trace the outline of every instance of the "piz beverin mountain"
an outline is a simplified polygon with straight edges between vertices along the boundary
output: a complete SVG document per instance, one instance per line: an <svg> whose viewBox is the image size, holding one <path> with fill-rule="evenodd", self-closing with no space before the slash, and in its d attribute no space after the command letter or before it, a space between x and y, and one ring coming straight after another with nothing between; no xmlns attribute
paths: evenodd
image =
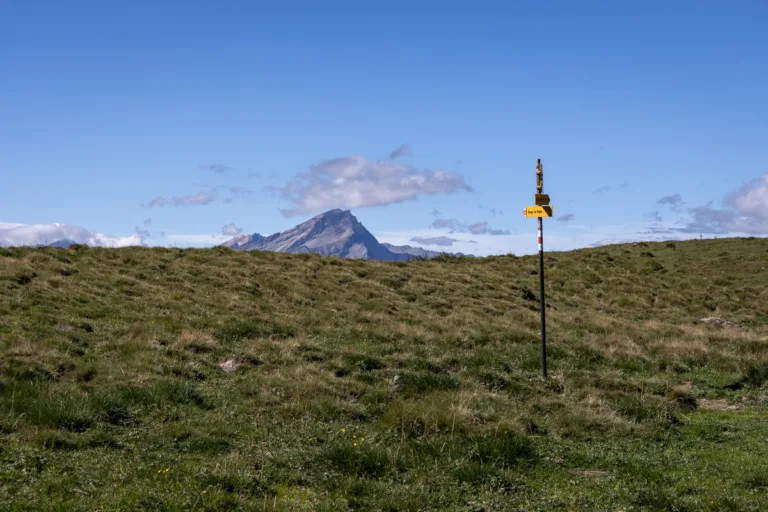
<svg viewBox="0 0 768 512"><path fill-rule="evenodd" d="M406 246L400 247L380 243L356 218L350 211L335 209L318 215L286 231L265 237L259 234L241 235L221 244L234 250L258 250L278 252L299 253L313 252L325 256L334 256L342 258L393 261L403 261L418 257L432 258L442 253Z"/></svg>

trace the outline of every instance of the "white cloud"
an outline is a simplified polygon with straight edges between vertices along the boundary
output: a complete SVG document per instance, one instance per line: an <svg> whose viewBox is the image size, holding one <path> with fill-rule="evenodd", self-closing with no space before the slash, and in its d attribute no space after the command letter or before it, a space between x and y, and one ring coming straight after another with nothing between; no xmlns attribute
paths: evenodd
<svg viewBox="0 0 768 512"><path fill-rule="evenodd" d="M467 225L456 219L446 219L440 218L434 220L430 227L434 229L448 229L450 233L463 232L468 232L474 234L481 234L498 236L503 235L509 235L511 231L504 229L492 229L487 221L482 221Z"/></svg>
<svg viewBox="0 0 768 512"><path fill-rule="evenodd" d="M434 237L427 237L417 236L410 239L410 241L423 245L452 246L457 240L455 238L445 237L446 236Z"/></svg>
<svg viewBox="0 0 768 512"><path fill-rule="evenodd" d="M745 184L734 195L729 198L728 202L734 206L740 214L763 222L768 221L768 172L760 177L756 178Z"/></svg>
<svg viewBox="0 0 768 512"><path fill-rule="evenodd" d="M180 197L166 198L159 196L149 202L146 206L148 208L171 206L169 205L178 206L206 205L216 200L218 196L215 190L208 192L198 192L200 193ZM237 186L229 188L235 193L240 190Z"/></svg>
<svg viewBox="0 0 768 512"><path fill-rule="evenodd" d="M276 190L295 207L281 210L282 214L287 217L336 208L348 209L372 206L381 206L411 200L421 195L443 194L459 191L473 191L465 182L462 175L438 170L422 170L390 160L382 161L372 161L360 156L351 156L324 161L310 167L309 172L303 173L287 183L285 187Z"/></svg>
<svg viewBox="0 0 768 512"><path fill-rule="evenodd" d="M452 219L438 218L433 221L431 227L435 229L447 229L451 232L460 232L466 230L466 226L465 226L456 219Z"/></svg>
<svg viewBox="0 0 768 512"><path fill-rule="evenodd" d="M500 235L509 235L511 231L502 229L493 229L490 227L488 222L477 222L479 223L472 224L468 226L469 232L473 234L483 234L499 236Z"/></svg>
<svg viewBox="0 0 768 512"><path fill-rule="evenodd" d="M724 208L713 208L712 203L689 209L693 221L679 231L690 233L768 235L768 173L767 173L746 183L738 190L726 198L724 202Z"/></svg>
<svg viewBox="0 0 768 512"><path fill-rule="evenodd" d="M201 205L206 205L215 200L217 196L213 193L207 192L200 192L200 193L192 195L181 197L175 197L173 201L176 206Z"/></svg>
<svg viewBox="0 0 768 512"><path fill-rule="evenodd" d="M399 246L412 245L415 243L421 245L428 245L423 241L437 238L434 231L435 230L424 229L420 230L396 231L379 232L373 233L379 242L388 243ZM473 240L485 237L472 237L471 241L468 234L458 233L449 237L443 237L452 240L450 252L461 252L467 254L484 255L489 253L484 248L480 248L477 244L473 244Z"/></svg>
<svg viewBox="0 0 768 512"><path fill-rule="evenodd" d="M242 233L242 229L238 227L233 223L230 223L223 226L221 230L221 234L229 236L234 236L238 235Z"/></svg>
<svg viewBox="0 0 768 512"><path fill-rule="evenodd" d="M90 246L111 247L119 247L143 245L144 239L142 233L138 232L122 237L90 231L80 227L56 223L50 224L31 224L33 225L0 223L0 246L17 246L46 245L61 240L70 240L77 243L86 244Z"/></svg>

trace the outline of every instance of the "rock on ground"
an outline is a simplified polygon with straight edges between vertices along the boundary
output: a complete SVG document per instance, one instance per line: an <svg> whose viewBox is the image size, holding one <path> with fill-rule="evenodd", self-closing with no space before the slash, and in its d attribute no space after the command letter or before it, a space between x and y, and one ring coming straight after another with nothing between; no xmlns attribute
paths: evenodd
<svg viewBox="0 0 768 512"><path fill-rule="evenodd" d="M703 318L698 321L699 323L715 325L726 327L744 328L744 326L740 324L733 322L714 317L706 317L708 318Z"/></svg>

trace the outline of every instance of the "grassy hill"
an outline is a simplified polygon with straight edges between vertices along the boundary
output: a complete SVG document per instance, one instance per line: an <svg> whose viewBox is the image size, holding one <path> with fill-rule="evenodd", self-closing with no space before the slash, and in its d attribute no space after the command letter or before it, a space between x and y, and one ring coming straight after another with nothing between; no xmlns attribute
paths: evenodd
<svg viewBox="0 0 768 512"><path fill-rule="evenodd" d="M0 249L0 510L766 510L768 500L768 239L734 239L615 246L546 255L550 381L544 384L539 377L537 258L533 257L449 258L398 263L325 259L312 254L237 253L227 249ZM740 323L744 328L696 324L709 315Z"/></svg>

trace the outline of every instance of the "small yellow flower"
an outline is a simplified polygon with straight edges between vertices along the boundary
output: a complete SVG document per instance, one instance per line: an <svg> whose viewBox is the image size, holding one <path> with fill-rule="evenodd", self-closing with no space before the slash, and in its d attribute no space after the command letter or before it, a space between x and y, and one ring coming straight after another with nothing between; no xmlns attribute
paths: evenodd
<svg viewBox="0 0 768 512"><path fill-rule="evenodd" d="M341 429L341 432L344 433L346 432L346 429Z"/></svg>
<svg viewBox="0 0 768 512"><path fill-rule="evenodd" d="M364 436L362 439L361 437L361 441L365 441L365 440Z"/></svg>
<svg viewBox="0 0 768 512"><path fill-rule="evenodd" d="M353 435L353 439L356 439L356 435Z"/></svg>
<svg viewBox="0 0 768 512"><path fill-rule="evenodd" d="M163 472L162 471L162 469L160 469L156 472L159 473Z"/></svg>
<svg viewBox="0 0 768 512"><path fill-rule="evenodd" d="M165 471L166 474L169 470L169 468L166 468Z"/></svg>
<svg viewBox="0 0 768 512"><path fill-rule="evenodd" d="M352 444L356 447L357 445L356 441L355 443Z"/></svg>

